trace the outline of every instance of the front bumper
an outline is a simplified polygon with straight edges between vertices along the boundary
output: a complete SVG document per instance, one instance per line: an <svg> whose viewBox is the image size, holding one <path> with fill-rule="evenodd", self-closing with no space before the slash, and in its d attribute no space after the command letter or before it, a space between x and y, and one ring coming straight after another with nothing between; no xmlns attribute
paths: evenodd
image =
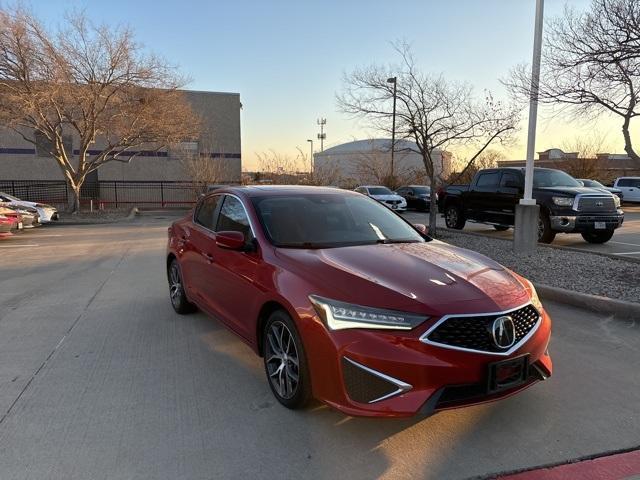
<svg viewBox="0 0 640 480"><path fill-rule="evenodd" d="M557 215L549 217L552 230L560 232L571 233L578 233L597 230L595 227L597 222L605 224L605 230L609 230L616 229L621 226L624 220L624 214L621 209L614 214L604 214Z"/></svg>
<svg viewBox="0 0 640 480"><path fill-rule="evenodd" d="M551 320L543 309L538 325L532 335L507 356L445 348L423 342L418 338L435 323L430 321L419 327L420 332L391 332L368 330L346 330L330 332L325 331L323 341L318 341L317 332L314 341L306 342L311 370L314 396L348 415L386 417L409 416L492 401L512 395L552 375L552 362L547 350L551 329ZM497 361L523 356L528 355L528 373L525 381L499 391L491 391L488 387L489 365Z"/></svg>

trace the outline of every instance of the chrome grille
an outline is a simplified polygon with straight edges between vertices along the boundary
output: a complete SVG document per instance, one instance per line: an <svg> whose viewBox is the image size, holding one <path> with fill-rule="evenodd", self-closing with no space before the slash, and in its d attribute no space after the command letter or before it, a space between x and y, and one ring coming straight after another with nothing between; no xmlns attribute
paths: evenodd
<svg viewBox="0 0 640 480"><path fill-rule="evenodd" d="M579 197L577 209L579 211L604 212L610 212L616 210L614 200L612 196L583 196Z"/></svg>
<svg viewBox="0 0 640 480"><path fill-rule="evenodd" d="M504 350L497 347L493 340L491 329L496 318L505 315L511 316L516 328L515 347L534 329L538 322L540 316L535 308L530 304L511 312L486 315L460 316L451 316L437 326L424 337L428 342L459 349L496 353L504 353Z"/></svg>

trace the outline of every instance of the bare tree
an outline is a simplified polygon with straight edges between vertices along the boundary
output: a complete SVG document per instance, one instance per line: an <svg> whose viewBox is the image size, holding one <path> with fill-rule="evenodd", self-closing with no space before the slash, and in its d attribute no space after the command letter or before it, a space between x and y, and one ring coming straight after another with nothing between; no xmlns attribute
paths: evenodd
<svg viewBox="0 0 640 480"><path fill-rule="evenodd" d="M69 207L73 212L80 209L80 189L88 174L113 161L129 162L144 150L155 150L197 136L199 122L178 88L183 84L172 67L157 57L145 54L134 40L130 30L93 25L81 14L68 15L65 29L49 31L29 12L18 8L0 10L0 124L15 131L25 140L51 155L58 164L73 195ZM69 149L69 139L78 147Z"/></svg>
<svg viewBox="0 0 640 480"><path fill-rule="evenodd" d="M229 164L223 154L214 156L212 155L213 149L209 146L202 145L196 142L186 142L186 147L184 143L176 148L172 148L172 155L178 158L181 162L185 172L193 182L193 187L196 194L205 193L207 185L213 185L228 182L232 174Z"/></svg>
<svg viewBox="0 0 640 480"><path fill-rule="evenodd" d="M395 47L401 59L400 65L386 67L374 66L356 70L345 76L343 91L336 97L340 111L365 119L373 127L388 134L391 130L392 106L394 89L388 78L397 77L397 92L396 137L411 139L417 146L417 152L421 155L426 172L431 184L430 230L435 236L437 212L435 195L441 179L437 178L436 151L459 149L474 150L469 159L470 164L492 144L509 140L514 132L519 121L519 113L517 107L497 101L488 93L482 101L477 101L470 85L446 81L442 76L434 76L424 73L418 68L408 45L400 44Z"/></svg>
<svg viewBox="0 0 640 480"><path fill-rule="evenodd" d="M640 163L640 157L634 149L630 131L631 121L640 114L640 19L640 2L636 0L592 0L590 10L581 13L567 6L563 15L548 22L543 49L541 68L539 101L566 107L568 113L576 118L596 118L604 113L621 118L625 152L629 157ZM509 78L503 81L515 95L523 99L530 95L530 74L527 65L519 65L512 70Z"/></svg>
<svg viewBox="0 0 640 480"><path fill-rule="evenodd" d="M446 184L461 183L470 183L477 172L482 169L497 167L498 161L506 159L504 153L496 150L489 149L484 151L481 155L477 156L474 162L470 163L467 158L458 158L454 159L455 171L451 173L445 181Z"/></svg>
<svg viewBox="0 0 640 480"><path fill-rule="evenodd" d="M361 152L354 160L355 170L360 182L373 184L384 185L394 190L400 186L413 183L418 184L425 183L427 176L424 167L418 168L412 165L408 165L402 161L404 155L411 153L409 152L397 151L395 155L395 163L393 175L390 171L389 156L388 152L382 152L373 150L370 152Z"/></svg>
<svg viewBox="0 0 640 480"><path fill-rule="evenodd" d="M295 157L272 150L256 153L261 180L276 184L295 184L299 183L301 177L299 173L304 167L304 155L300 151Z"/></svg>

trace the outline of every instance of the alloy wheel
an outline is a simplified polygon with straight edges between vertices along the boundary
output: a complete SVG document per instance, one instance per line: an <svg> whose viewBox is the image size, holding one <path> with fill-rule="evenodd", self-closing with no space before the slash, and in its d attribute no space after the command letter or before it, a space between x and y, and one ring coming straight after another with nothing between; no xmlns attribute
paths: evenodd
<svg viewBox="0 0 640 480"><path fill-rule="evenodd" d="M177 264L173 263L171 266L169 275L170 293L170 297L171 301L174 307L179 305L180 298L182 291L182 287L180 275Z"/></svg>
<svg viewBox="0 0 640 480"><path fill-rule="evenodd" d="M290 399L295 395L298 387L300 370L298 353L293 335L286 325L280 321L275 321L270 326L267 335L266 350L265 354L268 378L272 386L279 396L285 399Z"/></svg>
<svg viewBox="0 0 640 480"><path fill-rule="evenodd" d="M451 228L456 225L458 220L458 216L457 209L454 207L450 207L447 212L446 221L447 227Z"/></svg>

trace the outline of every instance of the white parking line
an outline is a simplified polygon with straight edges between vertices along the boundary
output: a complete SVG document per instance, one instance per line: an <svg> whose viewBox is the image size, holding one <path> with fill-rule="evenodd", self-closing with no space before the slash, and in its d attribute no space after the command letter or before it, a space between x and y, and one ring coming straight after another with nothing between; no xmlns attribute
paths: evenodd
<svg viewBox="0 0 640 480"><path fill-rule="evenodd" d="M36 244L28 244L24 245L0 245L0 248L16 248L33 247L37 247L40 245Z"/></svg>
<svg viewBox="0 0 640 480"><path fill-rule="evenodd" d="M607 243L617 244L633 246L637 246L640 247L640 244L630 243L614 241L610 241Z"/></svg>
<svg viewBox="0 0 640 480"><path fill-rule="evenodd" d="M52 237L61 237L64 235L60 234L44 234L46 235L35 234L39 237L37 238Z"/></svg>
<svg viewBox="0 0 640 480"><path fill-rule="evenodd" d="M636 251L638 252L623 252L615 253L615 255L639 255L640 253L640 251Z"/></svg>

